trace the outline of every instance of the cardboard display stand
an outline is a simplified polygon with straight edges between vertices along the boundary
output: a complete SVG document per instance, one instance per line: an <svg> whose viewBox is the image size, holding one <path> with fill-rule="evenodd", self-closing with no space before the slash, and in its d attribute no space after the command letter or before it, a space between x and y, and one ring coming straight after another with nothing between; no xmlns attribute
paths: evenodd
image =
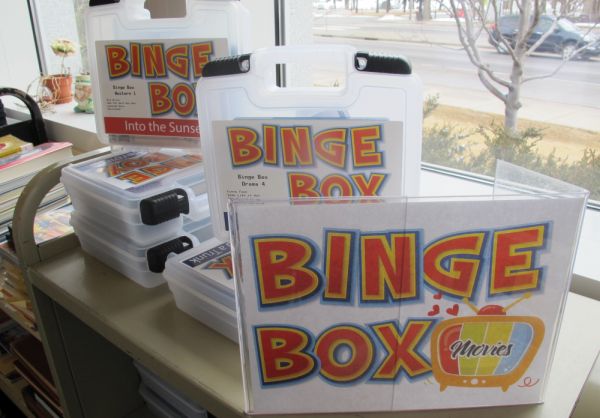
<svg viewBox="0 0 600 418"><path fill-rule="evenodd" d="M232 242L246 406L248 414L383 411L456 408L537 403L542 401L568 288L587 195L586 191L499 161L495 196L350 200L237 201L232 203Z"/></svg>

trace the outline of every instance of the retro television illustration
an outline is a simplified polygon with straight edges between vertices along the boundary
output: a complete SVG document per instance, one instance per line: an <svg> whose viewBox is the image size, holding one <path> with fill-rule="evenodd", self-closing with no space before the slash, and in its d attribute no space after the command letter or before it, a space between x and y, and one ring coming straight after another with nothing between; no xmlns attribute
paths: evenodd
<svg viewBox="0 0 600 418"><path fill-rule="evenodd" d="M433 375L440 385L440 391L444 391L448 386L469 387L500 387L504 392L522 377L535 357L544 337L544 322L538 318L531 316L511 316L506 314L509 309L521 301L530 297L530 292L506 307L495 305L488 305L480 309L474 306L467 299L463 300L478 315L448 319L438 324L432 333L431 344L431 358Z"/></svg>

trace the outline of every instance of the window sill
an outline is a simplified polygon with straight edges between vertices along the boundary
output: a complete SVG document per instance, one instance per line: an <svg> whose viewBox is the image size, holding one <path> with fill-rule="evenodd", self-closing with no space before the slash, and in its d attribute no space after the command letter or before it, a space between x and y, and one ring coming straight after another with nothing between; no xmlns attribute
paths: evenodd
<svg viewBox="0 0 600 418"><path fill-rule="evenodd" d="M598 250L600 246L600 235L596 232L600 230L600 210L587 209L585 215L574 268L574 275L572 290L577 293L600 300L600 262L598 258ZM84 152L105 146L97 140L95 120L94 115L73 113L74 103L54 106L53 112L44 113L48 135L53 140L72 142L77 151ZM474 195L492 194L492 185L462 177L437 172L426 167L422 170L421 185L421 195L425 196ZM17 119L25 119L28 114L27 109L16 104L17 101L10 103L6 100L5 104L8 116Z"/></svg>
<svg viewBox="0 0 600 418"><path fill-rule="evenodd" d="M54 141L64 141L73 143L75 153L87 152L105 146L97 139L96 130L95 117L93 114L75 113L73 110L75 102L59 105L54 105L51 111L45 111L42 115L45 121L46 130L49 138ZM18 99L10 97L3 97L2 100L5 106L7 116L14 119L23 120L29 118L29 113L27 109Z"/></svg>

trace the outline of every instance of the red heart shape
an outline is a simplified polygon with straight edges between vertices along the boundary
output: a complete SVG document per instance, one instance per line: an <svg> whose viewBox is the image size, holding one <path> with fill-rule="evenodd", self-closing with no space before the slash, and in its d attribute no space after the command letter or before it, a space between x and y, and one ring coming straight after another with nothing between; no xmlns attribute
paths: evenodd
<svg viewBox="0 0 600 418"><path fill-rule="evenodd" d="M437 304L433 306L432 310L427 313L428 316L434 316L438 314L439 314L440 310L439 305L437 305Z"/></svg>
<svg viewBox="0 0 600 418"><path fill-rule="evenodd" d="M438 294L434 294L433 298L437 300L443 299L442 298L443 294L440 292L436 293Z"/></svg>
<svg viewBox="0 0 600 418"><path fill-rule="evenodd" d="M455 316L458 314L459 310L459 306L458 304L454 304L451 308L446 309L446 312L450 315Z"/></svg>

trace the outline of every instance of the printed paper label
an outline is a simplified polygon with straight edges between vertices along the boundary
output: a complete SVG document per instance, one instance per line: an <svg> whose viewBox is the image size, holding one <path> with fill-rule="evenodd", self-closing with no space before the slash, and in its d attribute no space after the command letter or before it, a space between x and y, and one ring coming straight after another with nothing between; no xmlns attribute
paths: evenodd
<svg viewBox="0 0 600 418"><path fill-rule="evenodd" d="M182 261L182 263L191 268L206 278L212 280L233 290L233 269L231 253L231 249L229 243L221 243L209 249Z"/></svg>
<svg viewBox="0 0 600 418"><path fill-rule="evenodd" d="M132 151L80 164L75 166L76 170L91 177L96 181L101 181L119 189L131 191L140 191L148 184L153 184L169 175L181 172L192 167L199 167L202 163L202 155L179 152L175 153Z"/></svg>
<svg viewBox="0 0 600 418"><path fill-rule="evenodd" d="M583 202L583 198L480 200L398 201L340 204L239 203L235 210L239 263L236 267L236 286L242 318L244 378L248 412L269 414L327 412L411 410L539 403L547 374L559 316L566 295Z"/></svg>
<svg viewBox="0 0 600 418"><path fill-rule="evenodd" d="M404 144L402 122L349 119L277 119L263 120L242 119L231 121L217 121L213 123L214 166L216 170L218 215L214 215L213 220L222 224L226 216L228 199L257 199L299 197L340 196L399 196L403 194L404 182Z"/></svg>
<svg viewBox="0 0 600 418"><path fill-rule="evenodd" d="M142 136L199 138L199 131L195 93L196 82L201 75L203 66L212 59L228 55L227 39L157 39L156 40L120 41L97 41L96 45L101 101L99 107L104 117L105 133L110 134Z"/></svg>

